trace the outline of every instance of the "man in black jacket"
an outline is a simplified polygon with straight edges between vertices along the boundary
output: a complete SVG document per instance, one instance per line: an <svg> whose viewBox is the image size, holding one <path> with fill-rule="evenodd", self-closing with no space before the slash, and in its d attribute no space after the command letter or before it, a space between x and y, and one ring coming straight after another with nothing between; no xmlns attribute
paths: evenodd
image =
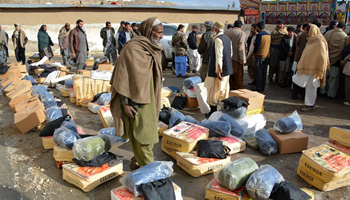
<svg viewBox="0 0 350 200"><path fill-rule="evenodd" d="M100 36L103 40L104 52L106 57L111 61L113 61L113 65L115 65L117 57L116 48L116 40L114 36L115 34L115 29L114 29L109 21L106 22L106 27L102 28L100 32Z"/></svg>
<svg viewBox="0 0 350 200"><path fill-rule="evenodd" d="M284 87L291 84L292 83L291 79L292 75L292 67L294 59L296 48L296 43L295 28L293 27L287 27L288 35L283 36L282 40L281 41L280 55L279 59L280 59L279 63L278 74L278 84L282 87Z"/></svg>
<svg viewBox="0 0 350 200"><path fill-rule="evenodd" d="M189 66L192 73L196 73L199 71L200 67L200 59L201 59L197 49L198 49L197 41L196 36L201 33L198 33L198 27L197 25L193 25L192 27L192 31L189 35L187 39L187 40L189 47Z"/></svg>
<svg viewBox="0 0 350 200"><path fill-rule="evenodd" d="M206 32L202 35L201 41L198 48L198 53L202 55L202 64L200 70L200 76L203 82L204 82L205 79L208 73L209 63L210 57L213 41L213 31L212 33L213 22L211 21L206 21L204 24L206 28Z"/></svg>

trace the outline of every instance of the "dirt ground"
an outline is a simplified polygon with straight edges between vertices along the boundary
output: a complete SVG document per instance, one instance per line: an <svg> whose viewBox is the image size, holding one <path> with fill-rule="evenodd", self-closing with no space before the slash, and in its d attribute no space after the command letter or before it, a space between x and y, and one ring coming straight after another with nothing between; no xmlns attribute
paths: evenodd
<svg viewBox="0 0 350 200"><path fill-rule="evenodd" d="M41 140L38 136L39 132L35 131L22 135L13 123L13 113L7 105L9 101L6 97L0 96L0 153L1 164L0 169L0 199L92 199L105 200L110 199L110 190L120 186L119 177L108 182L87 193L62 180L62 171L56 167L52 154L52 150L43 150ZM299 112L303 121L304 127L303 132L309 135L309 148L322 144L328 139L328 133L331 126L350 128L350 114L349 107L344 106L340 100L330 100L319 96L317 100L317 108L313 111L307 113ZM272 165L283 175L285 179L292 182L298 186L308 188L314 192L316 200L331 199L343 200L349 199L350 187L346 187L330 192L321 192L311 187L296 174L300 153L287 155L276 155L266 156L257 151L247 147L244 152L233 155L231 161L243 157L249 157L255 160L259 165L268 164ZM303 101L290 99L291 93L289 89L266 85L265 110L264 114L267 119L266 129L272 127L274 122L280 118L287 116L295 110L297 110L303 105ZM174 161L174 173L171 179L182 188L182 194L185 200L195 200L204 199L206 186L213 178L212 174L197 178L193 178L177 166L174 160L162 151L158 142L154 148L155 160ZM103 127L97 115L92 113L86 108L77 107L66 98L61 98L67 105L77 125L82 126L86 133L96 133ZM130 144L114 145L111 151L116 154L122 156L125 174L130 173L129 162L132 156ZM170 70L165 70L164 74L165 80L164 85L182 88L183 79L175 77ZM205 118L196 108L182 111L201 121ZM245 86L249 89L250 80L245 70L244 79ZM56 96L60 96L56 89L52 89Z"/></svg>

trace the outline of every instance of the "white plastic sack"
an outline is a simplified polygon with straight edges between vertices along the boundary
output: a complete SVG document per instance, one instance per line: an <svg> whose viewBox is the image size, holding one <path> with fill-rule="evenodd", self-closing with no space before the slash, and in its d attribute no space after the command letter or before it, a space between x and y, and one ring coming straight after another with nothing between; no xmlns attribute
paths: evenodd
<svg viewBox="0 0 350 200"><path fill-rule="evenodd" d="M200 83L196 85L195 84L194 88L197 100L199 105L200 111L202 114L209 113L210 111L210 107L208 103L207 102L207 90L204 86L204 83Z"/></svg>
<svg viewBox="0 0 350 200"><path fill-rule="evenodd" d="M257 114L255 115L247 116L238 120L235 121L243 128L244 132L241 138L248 138L254 136L257 131L264 128L266 125L266 119L264 115L262 114Z"/></svg>
<svg viewBox="0 0 350 200"><path fill-rule="evenodd" d="M103 106L96 103L89 102L88 104L88 108L92 113L97 114L98 110Z"/></svg>

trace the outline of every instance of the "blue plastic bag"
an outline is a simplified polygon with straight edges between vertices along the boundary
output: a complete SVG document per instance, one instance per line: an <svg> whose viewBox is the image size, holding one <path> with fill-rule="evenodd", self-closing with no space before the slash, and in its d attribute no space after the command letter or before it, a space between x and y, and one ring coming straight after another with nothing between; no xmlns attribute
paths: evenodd
<svg viewBox="0 0 350 200"><path fill-rule="evenodd" d="M65 80L65 87L70 89L74 87L73 84L73 82L74 84L73 79L67 79L69 80Z"/></svg>
<svg viewBox="0 0 350 200"><path fill-rule="evenodd" d="M33 77L29 75L25 75L24 79L27 80L29 80L32 84L35 83L35 82Z"/></svg>
<svg viewBox="0 0 350 200"><path fill-rule="evenodd" d="M277 131L281 133L290 133L297 130L302 130L302 125L303 127L302 121L297 111L294 111L290 116L279 119L274 125L274 129Z"/></svg>
<svg viewBox="0 0 350 200"><path fill-rule="evenodd" d="M33 90L32 94L35 95L39 96L41 94L45 92L47 92L47 87L40 85L36 85L30 88Z"/></svg>
<svg viewBox="0 0 350 200"><path fill-rule="evenodd" d="M231 129L231 125L229 122L225 121L216 121L204 120L201 122L201 126L205 127L209 129L209 136L212 137L225 137L230 136Z"/></svg>
<svg viewBox="0 0 350 200"><path fill-rule="evenodd" d="M186 115L185 118L185 120L184 121L199 125L200 123L195 119L191 116L190 115Z"/></svg>
<svg viewBox="0 0 350 200"><path fill-rule="evenodd" d="M269 155L276 153L277 153L277 144L271 136L267 130L263 129L259 130L255 133L255 138L257 143L258 143L260 151L262 154Z"/></svg>
<svg viewBox="0 0 350 200"><path fill-rule="evenodd" d="M6 86L1 89L1 93L5 96L6 96L6 94L4 90L13 82L11 80L11 82L6 85Z"/></svg>
<svg viewBox="0 0 350 200"><path fill-rule="evenodd" d="M180 89L174 86L169 86L168 88L172 90L173 93L179 93L180 91Z"/></svg>
<svg viewBox="0 0 350 200"><path fill-rule="evenodd" d="M78 133L77 127L74 121L70 119L71 120L64 120L62 124L61 123L61 128L65 127L66 128L75 132L76 133Z"/></svg>
<svg viewBox="0 0 350 200"><path fill-rule="evenodd" d="M160 161L155 161L136 170L127 175L120 180L121 183L132 193L134 193L135 197L144 195L140 189L140 185L145 183L149 183L155 181L157 181L163 179L168 178L172 175L173 171L173 162L169 161L170 162Z"/></svg>
<svg viewBox="0 0 350 200"><path fill-rule="evenodd" d="M275 184L278 184L284 180L283 176L273 167L269 165L262 165L261 167L250 176L246 184L246 188L249 195L254 199L260 200L265 199L269 199L270 196Z"/></svg>
<svg viewBox="0 0 350 200"><path fill-rule="evenodd" d="M49 92L45 91L44 92L40 92L38 96L41 101L44 105L44 106L46 109L52 107L57 106L57 104L54 98Z"/></svg>
<svg viewBox="0 0 350 200"><path fill-rule="evenodd" d="M51 107L47 109L46 110L46 120L48 123L57 119L61 117L63 117L62 112L60 108L56 106L52 106L54 107Z"/></svg>
<svg viewBox="0 0 350 200"><path fill-rule="evenodd" d="M173 108L173 112L172 110L171 116L169 120L169 125L168 123L169 128L170 128L178 124L183 121L185 121L185 116L180 112L174 109Z"/></svg>
<svg viewBox="0 0 350 200"><path fill-rule="evenodd" d="M111 99L111 93L104 93L96 100L98 101L94 102L100 105L108 105L110 103Z"/></svg>
<svg viewBox="0 0 350 200"><path fill-rule="evenodd" d="M118 136L115 135L115 128L113 127L109 127L111 128L104 128L99 131L99 135L104 135L108 136L108 137L112 144L117 143L126 143L130 140L128 138L125 140L122 139L122 137Z"/></svg>
<svg viewBox="0 0 350 200"><path fill-rule="evenodd" d="M78 134L71 130L67 128L63 127L64 128L59 128L55 130L53 138L55 143L60 146L64 147L68 149L72 149L75 142L76 141L81 138L80 137Z"/></svg>
<svg viewBox="0 0 350 200"><path fill-rule="evenodd" d="M184 87L187 89L191 89L196 85L202 82L201 78L199 76L195 76L195 77L186 78L183 83Z"/></svg>
<svg viewBox="0 0 350 200"><path fill-rule="evenodd" d="M225 121L229 122L231 126L231 130L230 133L232 136L239 137L243 135L244 131L244 130L231 116L227 114L223 114L219 119L219 121Z"/></svg>

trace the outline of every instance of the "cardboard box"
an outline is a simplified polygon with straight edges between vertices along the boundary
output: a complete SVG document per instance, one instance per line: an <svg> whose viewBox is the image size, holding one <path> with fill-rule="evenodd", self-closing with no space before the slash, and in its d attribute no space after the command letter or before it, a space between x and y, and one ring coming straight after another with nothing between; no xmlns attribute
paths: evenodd
<svg viewBox="0 0 350 200"><path fill-rule="evenodd" d="M53 159L54 157L55 161L68 162L73 162L74 155L72 150L56 145L54 145L53 150Z"/></svg>
<svg viewBox="0 0 350 200"><path fill-rule="evenodd" d="M126 187L122 186L111 190L111 200L142 200L146 199L142 196L138 197L135 197L135 195L127 190ZM174 183L173 184L175 195L175 199L178 200L182 200L181 188Z"/></svg>
<svg viewBox="0 0 350 200"><path fill-rule="evenodd" d="M37 96L33 96L28 99L23 100L25 101L20 102L13 107L13 111L16 113L21 111L22 110L27 108L27 109L32 107L33 106L38 106L39 109L44 110L45 110L45 108L42 103Z"/></svg>
<svg viewBox="0 0 350 200"><path fill-rule="evenodd" d="M5 80L10 76L15 75L16 77L21 78L22 76L22 75L19 69L17 68L10 67L7 72L6 74L0 74L1 80Z"/></svg>
<svg viewBox="0 0 350 200"><path fill-rule="evenodd" d="M47 150L52 149L53 149L56 144L55 143L53 139L53 136L48 136L46 137L42 137L42 142L44 150L45 149L49 149Z"/></svg>
<svg viewBox="0 0 350 200"><path fill-rule="evenodd" d="M177 158L177 153L175 152L179 152L178 151L165 146L164 145L164 141L166 140L162 140L161 145L161 150L170 156L174 159L176 160Z"/></svg>
<svg viewBox="0 0 350 200"><path fill-rule="evenodd" d="M247 110L246 115L247 116L255 115L258 114L262 114L264 111L264 107L262 107L260 108L251 110Z"/></svg>
<svg viewBox="0 0 350 200"><path fill-rule="evenodd" d="M15 112L14 108L16 105L17 104L22 102L32 97L32 94L33 90L30 90L30 91L23 93L10 101L9 104L10 107L13 112Z"/></svg>
<svg viewBox="0 0 350 200"><path fill-rule="evenodd" d="M246 101L246 102L250 104L247 107L247 111L252 110L262 108L263 106L265 95L264 95L260 93L256 92L246 89L241 89L239 90L234 90L230 91L230 97L238 97Z"/></svg>
<svg viewBox="0 0 350 200"><path fill-rule="evenodd" d="M314 200L314 194L311 190L304 188L300 188L301 190L308 194L311 198L308 200Z"/></svg>
<svg viewBox="0 0 350 200"><path fill-rule="evenodd" d="M91 75L91 71L89 70L78 70L78 72L76 73L81 74L85 77L90 77Z"/></svg>
<svg viewBox="0 0 350 200"><path fill-rule="evenodd" d="M329 191L333 190L350 185L350 176L337 180L329 182L325 182L316 177L316 175L312 173L310 173L307 169L300 165L299 165L297 170L297 174L305 181L309 184L322 191Z"/></svg>
<svg viewBox="0 0 350 200"><path fill-rule="evenodd" d="M297 153L307 149L308 143L308 135L305 134L300 131L295 131L291 133L287 134L282 134L276 131L272 128L269 128L268 131L273 139L275 140L278 146L278 153L281 154Z"/></svg>
<svg viewBox="0 0 350 200"><path fill-rule="evenodd" d="M44 83L46 79L45 77L39 77L38 79L37 77L37 82L40 84Z"/></svg>
<svg viewBox="0 0 350 200"><path fill-rule="evenodd" d="M188 97L187 93L186 95L187 99L186 103L186 107L191 108L197 108L199 105L197 99L198 98L192 98Z"/></svg>
<svg viewBox="0 0 350 200"><path fill-rule="evenodd" d="M17 68L20 72L21 73L27 73L28 72L27 69L26 65L19 64L11 67L12 68Z"/></svg>
<svg viewBox="0 0 350 200"><path fill-rule="evenodd" d="M177 165L189 174L194 177L197 177L208 174L211 174L220 170L227 164L230 162L231 158L229 155L226 159L206 158L202 158L197 156L197 152L186 153L182 152L176 152L177 154Z"/></svg>
<svg viewBox="0 0 350 200"><path fill-rule="evenodd" d="M34 73L37 75L38 75L44 72L45 70L46 69L39 68L38 69L34 69Z"/></svg>
<svg viewBox="0 0 350 200"><path fill-rule="evenodd" d="M74 104L76 103L76 97L74 97L70 96L70 102Z"/></svg>
<svg viewBox="0 0 350 200"><path fill-rule="evenodd" d="M209 134L209 130L207 128L194 124L187 122L182 122L177 125L163 132L163 134L164 146L176 150L183 152L189 152L193 151L196 147L199 140L208 139Z"/></svg>
<svg viewBox="0 0 350 200"><path fill-rule="evenodd" d="M97 71L113 71L113 65L111 64L99 64Z"/></svg>
<svg viewBox="0 0 350 200"><path fill-rule="evenodd" d="M89 192L98 186L110 180L111 180L124 173L123 169L123 165L122 161L117 160L113 160L99 167L83 167L79 166L74 163L70 164L65 164L62 166L63 172L63 180L64 180L78 187L85 192Z"/></svg>
<svg viewBox="0 0 350 200"><path fill-rule="evenodd" d="M31 91L31 86L27 86L29 85L23 82L22 82L16 86L13 90L6 94L6 95L9 99L10 100L11 100L24 93Z"/></svg>
<svg viewBox="0 0 350 200"><path fill-rule="evenodd" d="M227 189L220 185L216 179L215 179L209 183L206 188L206 192L205 199L210 200L253 200L247 193L244 189L244 187L241 188L235 191L232 191Z"/></svg>
<svg viewBox="0 0 350 200"><path fill-rule="evenodd" d="M4 80L2 78L1 85L3 87L4 87L12 82L16 80L20 80L19 79L16 75L12 74L9 76Z"/></svg>
<svg viewBox="0 0 350 200"><path fill-rule="evenodd" d="M92 67L94 64L94 60L92 59L88 59L88 61L87 59L85 63L87 67Z"/></svg>
<svg viewBox="0 0 350 200"><path fill-rule="evenodd" d="M306 171L324 182L329 182L336 181L342 179L346 177L350 174L350 156L342 152L331 146L324 144L304 151L299 161L299 165L305 168Z"/></svg>
<svg viewBox="0 0 350 200"><path fill-rule="evenodd" d="M98 117L99 115L100 120L102 123L104 128L107 128L112 126L113 118L113 117L110 110L110 105L105 105L107 106L101 106L103 107L99 108L98 113Z"/></svg>
<svg viewBox="0 0 350 200"><path fill-rule="evenodd" d="M25 133L31 130L36 127L42 123L46 120L46 116L45 115L44 110L41 109L39 104L35 104L37 105L30 105L32 106L21 110L21 111L14 114L14 122L18 129L23 133Z"/></svg>
<svg viewBox="0 0 350 200"><path fill-rule="evenodd" d="M350 130L348 129L340 128L336 127L332 127L330 128L329 137L330 139L335 141L340 144L350 147Z"/></svg>
<svg viewBox="0 0 350 200"><path fill-rule="evenodd" d="M158 123L158 133L159 137L162 137L163 136L163 132L167 130L168 129L168 125L160 121Z"/></svg>
<svg viewBox="0 0 350 200"><path fill-rule="evenodd" d="M4 91L6 94L10 92L18 85L23 82L27 82L25 80L15 79L7 88L6 87Z"/></svg>

